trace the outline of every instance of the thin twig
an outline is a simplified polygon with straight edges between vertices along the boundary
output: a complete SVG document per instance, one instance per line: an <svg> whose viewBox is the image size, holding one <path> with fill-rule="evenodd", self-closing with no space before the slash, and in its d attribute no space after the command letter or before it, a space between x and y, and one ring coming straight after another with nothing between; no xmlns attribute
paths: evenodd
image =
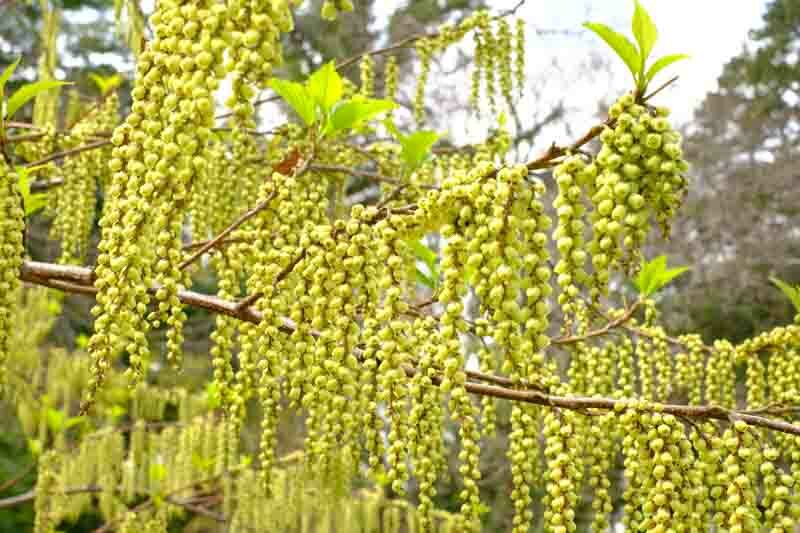
<svg viewBox="0 0 800 533"><path fill-rule="evenodd" d="M107 146L111 144L110 140L104 139L73 148L71 149L56 153L50 155L37 161L31 162L26 165L28 168L46 164L50 162L66 158L91 150Z"/></svg>
<svg viewBox="0 0 800 533"><path fill-rule="evenodd" d="M35 193L40 192L44 192L50 189L64 185L65 182L64 178L55 178L48 180L44 181L40 180L30 183L30 192Z"/></svg>
<svg viewBox="0 0 800 533"><path fill-rule="evenodd" d="M512 8L505 11L500 14L501 17L511 16L515 15L520 8L526 3L526 0L519 0L519 2Z"/></svg>
<svg viewBox="0 0 800 533"><path fill-rule="evenodd" d="M275 197L276 193L273 191L266 199L260 202L255 206L241 215L229 226L214 238L208 241L197 249L192 255L182 262L179 268L182 270L185 269L210 250L214 248L224 241L226 237L246 222L265 209Z"/></svg>
<svg viewBox="0 0 800 533"><path fill-rule="evenodd" d="M287 277L306 256L306 250L304 249L298 256L281 271L273 282L273 285L277 286L281 282ZM236 304L236 309L240 310L248 308L255 304L263 294L256 292L246 297Z"/></svg>
<svg viewBox="0 0 800 533"><path fill-rule="evenodd" d="M205 246L212 241L210 240L199 241L190 243L183 245L183 251L191 251ZM246 239L242 238L229 238L231 239L225 239L216 245L219 246L231 244L243 243L250 242Z"/></svg>
<svg viewBox="0 0 800 533"><path fill-rule="evenodd" d="M216 237L203 246L195 252L180 265L181 270L185 269L201 256L224 240L227 236L253 217L266 208L275 197L276 193L272 192L267 198L243 214ZM311 154L308 158L299 165L293 169L293 176L297 177L305 173L309 168L309 166L315 155Z"/></svg>
<svg viewBox="0 0 800 533"><path fill-rule="evenodd" d="M4 143L9 144L30 141L39 139L45 136L45 133L34 133L30 134L26 134L22 135L10 136L6 137Z"/></svg>
<svg viewBox="0 0 800 533"><path fill-rule="evenodd" d="M646 102L675 82L680 78L676 75L660 86L647 95L642 98L642 101Z"/></svg>
<svg viewBox="0 0 800 533"><path fill-rule="evenodd" d="M641 301L637 301L631 306L618 318L610 321L604 326L596 330L593 330L581 335L559 337L552 340L552 344L570 344L584 341L594 337L606 335L612 330L621 327L627 322L632 319L633 315L641 304Z"/></svg>

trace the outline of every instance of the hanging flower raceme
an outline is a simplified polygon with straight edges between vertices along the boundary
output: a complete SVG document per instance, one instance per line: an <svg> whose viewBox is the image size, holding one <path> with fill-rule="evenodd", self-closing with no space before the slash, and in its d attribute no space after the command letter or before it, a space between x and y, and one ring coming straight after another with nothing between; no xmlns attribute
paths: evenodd
<svg viewBox="0 0 800 533"><path fill-rule="evenodd" d="M0 161L0 389L5 383L6 360L9 356L11 329L13 325L13 311L16 304L17 292L20 285L19 276L24 254L23 239L25 223L21 196L18 191L17 182L17 174L11 170L4 161Z"/></svg>
<svg viewBox="0 0 800 533"><path fill-rule="evenodd" d="M95 373L87 392L86 405L90 405L112 361L123 350L129 354L131 377L139 381L150 357L146 334L151 327L167 324L167 358L176 365L181 361L182 325L186 317L177 295L179 290L189 283L188 273L182 269L181 234L193 184L206 169L211 152L207 149L214 118L213 95L226 72L222 55L233 45L245 45L231 52L231 66L238 79L264 75L278 61L279 53L274 44L276 33L292 28L288 2L257 3L250 19L265 33L236 32L236 21L249 6L235 1L228 6L213 1L195 2L168 0L159 4L151 19L155 38L137 60L138 75L133 92L132 112L112 136L113 150L110 168L114 172L101 225L103 232L96 272L99 292L95 309L96 331L90 343ZM151 297L143 288L157 283L154 310L148 314ZM225 40L231 34L231 44Z"/></svg>

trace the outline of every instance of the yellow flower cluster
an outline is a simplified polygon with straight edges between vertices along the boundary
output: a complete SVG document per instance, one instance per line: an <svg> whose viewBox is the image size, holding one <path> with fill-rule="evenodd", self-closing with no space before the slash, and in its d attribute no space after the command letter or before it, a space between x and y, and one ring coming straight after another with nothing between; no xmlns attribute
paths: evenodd
<svg viewBox="0 0 800 533"><path fill-rule="evenodd" d="M14 318L13 313L19 285L19 271L22 263L24 252L23 246L24 214L21 197L17 188L17 176L4 161L0 161L0 388L4 385L6 378L5 374L6 362L11 347L10 340Z"/></svg>
<svg viewBox="0 0 800 533"><path fill-rule="evenodd" d="M65 160L63 165L56 172L64 181L47 206L55 214L50 234L52 238L61 242L60 264L82 264L86 257L95 221L98 185L107 182L108 174L106 163L110 154L108 149L86 151ZM111 94L105 98L96 111L85 117L74 126L67 135L60 138L58 145L61 151L82 146L91 141L93 135L99 132L110 131L117 125L119 100L116 94Z"/></svg>

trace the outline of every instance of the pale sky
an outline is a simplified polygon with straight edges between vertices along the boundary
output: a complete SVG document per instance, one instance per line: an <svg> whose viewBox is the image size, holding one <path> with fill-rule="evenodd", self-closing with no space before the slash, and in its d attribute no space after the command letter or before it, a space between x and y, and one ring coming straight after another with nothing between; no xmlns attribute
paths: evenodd
<svg viewBox="0 0 800 533"><path fill-rule="evenodd" d="M631 87L630 75L622 63L600 39L581 27L584 21L602 22L631 37L630 24L634 0L527 0L517 14L527 22L529 41L527 55L529 77L543 86L535 97L530 92L519 105L521 115L532 117L534 112L552 107L552 102L564 98L570 107L569 120L575 131L546 131L536 143L537 148L574 133L593 123L598 100L620 94ZM674 121L680 123L688 121L706 93L716 87L716 80L726 62L741 50L748 37L748 31L760 25L767 0L641 0L658 27L659 35L653 57L674 53L688 53L692 58L674 65L656 79L655 84L665 81L673 75L680 75L679 81L660 95L655 103L672 108ZM478 121L473 117L457 115L448 117L447 130L455 143L475 142L483 138L490 123ZM384 24L387 16L406 0L384 0L376 3L376 27ZM593 72L582 67L589 59L590 53L610 63L611 72ZM517 0L488 0L491 12L498 13L517 5ZM536 29L578 31L580 35L535 35ZM460 90L468 80L449 79ZM262 114L276 120L275 109ZM551 64L556 58L561 70L555 72Z"/></svg>
<svg viewBox="0 0 800 533"><path fill-rule="evenodd" d="M548 109L556 100L565 99L570 108L569 120L572 130L557 129L545 130L534 143L536 149L546 148L552 141L563 141L580 133L596 121L595 114L599 100L616 96L631 88L632 80L626 68L609 47L596 36L581 27L584 21L601 22L623 33L633 40L630 23L634 7L633 0L527 0L517 14L527 22L529 41L527 49L528 75L545 85L535 97L530 92L518 105L521 116L532 116L534 110ZM652 57L657 58L665 54L686 53L692 57L668 68L654 80L652 88L678 74L681 78L653 102L671 107L673 120L677 125L691 120L693 113L707 92L716 88L716 81L725 63L742 50L750 30L760 25L767 0L640 0L653 19L660 33ZM490 122L461 115L449 116L447 126L450 139L457 144L476 142L483 138ZM609 62L611 72L592 72L580 66L588 61L591 53ZM378 3L378 24L405 0L388 0ZM488 5L492 12L498 13L516 6L518 0L489 0ZM580 35L535 35L536 29L577 31ZM555 72L551 64L556 58L561 71Z"/></svg>
<svg viewBox="0 0 800 533"><path fill-rule="evenodd" d="M766 5L766 0L641 0L642 5L647 9L659 30L659 37L652 57L675 53L688 53L692 58L674 65L659 79L663 81L678 73L681 78L662 98L672 109L677 120L688 120L706 92L716 87L716 80L725 62L741 50L748 37L749 30L760 25ZM616 79L624 90L629 84L630 76L621 61L614 58L613 51L598 38L588 32L577 38L573 36L532 36L534 29L559 30L581 30L584 21L602 22L623 33L633 40L630 25L634 0L527 0L517 15L526 20L531 36L528 52L531 64L547 65L554 56L566 63L579 63L590 50L599 53L614 61ZM491 0L487 2L493 12L502 12L516 5L518 0ZM388 13L405 2L401 0L387 0L381 6ZM581 91L589 88L578 86Z"/></svg>

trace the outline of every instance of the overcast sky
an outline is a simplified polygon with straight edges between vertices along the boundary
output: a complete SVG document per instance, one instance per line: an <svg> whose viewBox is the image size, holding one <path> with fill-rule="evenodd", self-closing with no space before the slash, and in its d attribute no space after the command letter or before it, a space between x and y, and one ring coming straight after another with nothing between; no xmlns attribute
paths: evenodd
<svg viewBox="0 0 800 533"><path fill-rule="evenodd" d="M530 78L554 79L552 83L534 98L530 92L518 106L521 116L532 116L534 110L549 109L555 101L564 99L570 108L567 118L575 129L569 132L557 129L545 130L535 142L534 147L538 150L554 141L563 141L564 134L571 136L594 122L598 101L614 97L631 88L632 80L625 66L599 38L581 28L584 21L602 22L631 37L630 23L634 7L634 0L527 0L517 14L525 20L528 28L527 71ZM678 124L691 120L693 113L707 92L716 88L716 80L728 60L741 51L748 39L748 31L760 25L767 0L640 0L651 15L660 32L652 57L676 53L690 54L690 59L676 64L664 71L653 83L657 84L679 74L680 80L656 98L655 104L669 106L673 110L672 118ZM474 116L458 115L448 117L448 137L457 144L476 142L484 137L489 122L476 121ZM405 0L387 0L376 3L377 27ZM609 62L610 72L588 72L580 66L587 62L590 52ZM489 0L487 4L493 13L498 13L516 6L519 0ZM536 35L536 30L570 31L572 35L552 34ZM558 63L562 72L555 72L552 66L554 58ZM456 87L464 87L456 80Z"/></svg>
<svg viewBox="0 0 800 533"><path fill-rule="evenodd" d="M527 54L529 78L554 79L544 91L535 98L530 95L519 104L520 115L531 117L534 110L549 109L554 101L564 98L571 108L569 118L576 128L592 122L598 100L620 94L631 87L631 78L623 64L600 39L587 31L582 31L582 23L586 21L602 22L631 37L630 23L634 0L527 0L517 14L527 22L529 39ZM672 66L653 83L664 81L674 74L680 75L679 81L658 97L656 104L670 106L676 123L688 121L706 93L716 87L716 80L726 62L740 51L747 41L749 30L760 25L767 0L641 0L659 28L659 38L653 53L654 57L675 53L688 53L692 58ZM460 115L449 117L448 129L452 140L457 143L478 141L484 137L489 123L478 122L472 117ZM611 72L579 76L590 52L610 62ZM406 0L383 0L375 3L378 28L386 23L387 17ZM517 5L518 0L488 0L491 12L498 13ZM571 31L572 35L535 35L537 29ZM564 132L546 132L538 142L549 144L552 140L548 136L562 137ZM564 72L555 73L551 64L555 58ZM278 119L274 109L262 114L265 118ZM466 87L467 80L450 79L458 87ZM143 4L150 8L153 0L144 0Z"/></svg>
<svg viewBox="0 0 800 533"><path fill-rule="evenodd" d="M688 120L706 92L716 87L716 79L725 63L741 50L748 37L749 30L760 25L766 5L766 0L640 0L651 15L659 31L659 38L653 53L654 57L675 53L686 53L691 56L690 60L675 64L661 80L665 81L671 75L680 74L680 81L662 96L662 101L673 108L675 119ZM631 37L630 22L633 11L633 0L527 0L518 13L527 23L531 35L535 29L558 30L579 30L584 21L602 22ZM591 49L613 60L617 80L625 87L630 82L630 76L621 61L613 58L613 52L598 38L586 32L582 37L548 35L531 38L528 53L532 70L537 64L548 65L554 56L566 64L580 62ZM488 4L493 12L500 12L516 5L518 0L488 0ZM402 4L403 0L390 0L381 4L386 14ZM588 88L580 85L575 88L582 91Z"/></svg>

